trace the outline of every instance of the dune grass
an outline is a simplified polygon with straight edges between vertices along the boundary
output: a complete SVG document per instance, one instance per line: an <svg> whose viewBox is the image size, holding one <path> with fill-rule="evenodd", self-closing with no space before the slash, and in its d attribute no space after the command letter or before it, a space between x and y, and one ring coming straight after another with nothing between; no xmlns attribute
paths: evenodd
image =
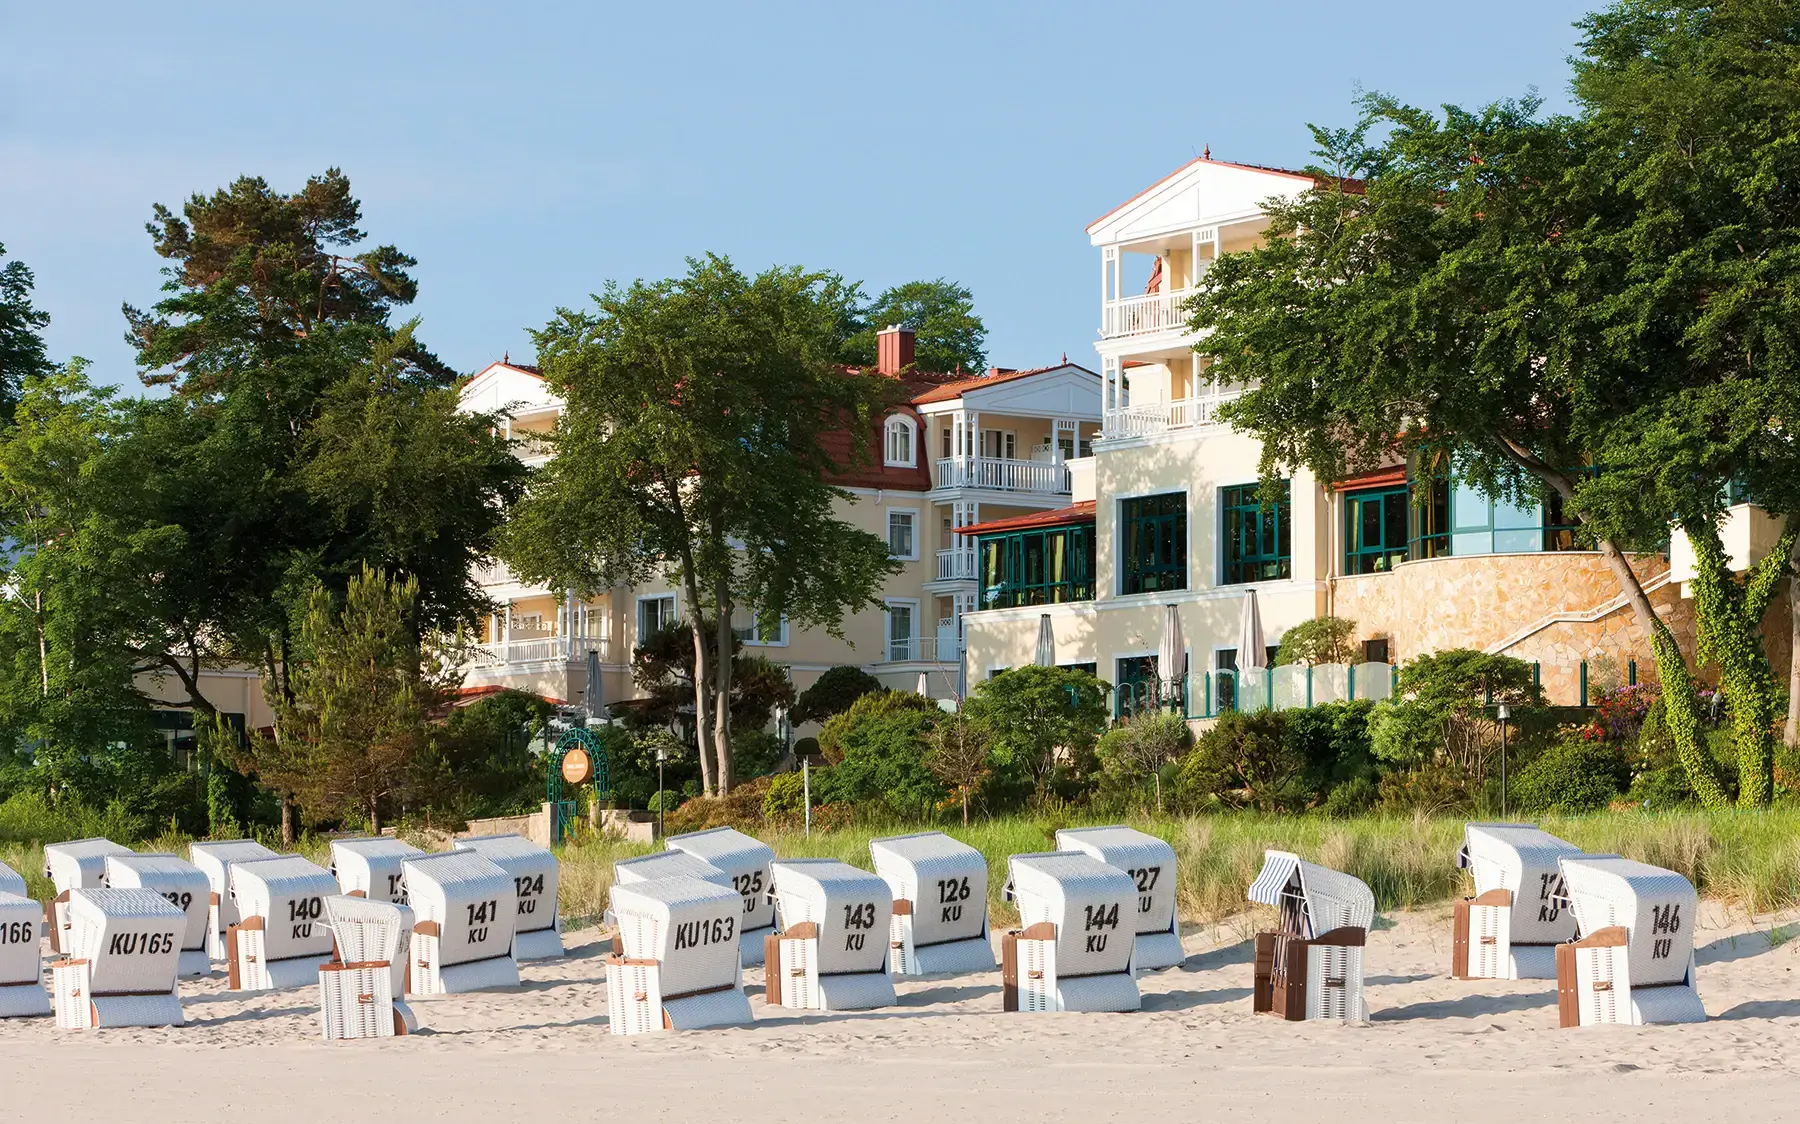
<svg viewBox="0 0 1800 1124"><path fill-rule="evenodd" d="M1134 819L1132 825L1169 841L1178 855L1179 908L1185 921L1210 922L1242 911L1265 848L1280 848L1360 877L1369 884L1382 911L1442 902L1467 891L1466 876L1453 866L1465 820L1448 817L1327 819L1322 817L1243 815L1209 817ZM1758 914L1800 908L1800 809L1783 808L1761 812L1606 812L1538 821L1546 830L1594 853L1618 853L1682 873L1706 896ZM988 858L990 908L996 924L1009 924L1017 915L1001 898L1008 855L1054 849L1054 830L1108 821L1078 817L1056 820L1021 816L992 819L944 829L981 851ZM605 908L614 861L660 848L591 836L561 849L561 910L571 925L596 920ZM771 831L762 835L782 857L833 857L868 868L870 839L924 828L900 824L842 829L806 836L798 831ZM26 876L33 897L52 897L54 889L44 877L42 844L0 831L0 860ZM138 842L138 848L187 854L187 837L168 835ZM294 849L317 862L327 862L328 841L308 836Z"/></svg>

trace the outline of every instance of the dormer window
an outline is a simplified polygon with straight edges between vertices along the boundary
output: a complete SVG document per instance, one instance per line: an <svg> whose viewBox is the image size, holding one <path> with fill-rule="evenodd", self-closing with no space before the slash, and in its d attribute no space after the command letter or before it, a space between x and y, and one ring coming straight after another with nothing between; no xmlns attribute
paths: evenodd
<svg viewBox="0 0 1800 1124"><path fill-rule="evenodd" d="M914 467L916 463L916 433L913 421L905 416L896 416L887 420L884 429L884 464L889 467Z"/></svg>

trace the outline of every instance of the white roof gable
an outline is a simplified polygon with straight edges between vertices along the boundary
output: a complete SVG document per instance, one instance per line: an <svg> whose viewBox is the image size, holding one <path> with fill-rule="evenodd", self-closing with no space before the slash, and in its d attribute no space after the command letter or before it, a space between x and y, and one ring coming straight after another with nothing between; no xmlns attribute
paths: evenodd
<svg viewBox="0 0 1800 1124"><path fill-rule="evenodd" d="M993 385L973 385L963 388L960 395L919 405L920 413L933 414L962 408L1018 416L1099 419L1101 415L1100 377L1093 372L1071 363L1033 373L1024 377L994 380Z"/></svg>
<svg viewBox="0 0 1800 1124"><path fill-rule="evenodd" d="M1314 186L1311 176L1198 158L1099 219L1087 228L1093 246L1121 243L1261 213L1263 201L1272 196L1294 196Z"/></svg>
<svg viewBox="0 0 1800 1124"><path fill-rule="evenodd" d="M562 400L549 390L541 376L503 362L495 362L475 375L461 388L458 405L466 412L477 413L505 412L514 414L561 408Z"/></svg>

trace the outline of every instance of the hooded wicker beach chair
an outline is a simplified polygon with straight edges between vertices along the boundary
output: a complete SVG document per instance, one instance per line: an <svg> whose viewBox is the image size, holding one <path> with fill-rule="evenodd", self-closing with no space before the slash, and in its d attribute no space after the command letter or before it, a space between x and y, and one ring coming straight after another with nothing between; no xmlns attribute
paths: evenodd
<svg viewBox="0 0 1800 1124"><path fill-rule="evenodd" d="M190 844L190 861L207 876L210 885L208 951L212 961L223 962L229 959L226 944L227 929L240 920L231 892L230 867L235 862L279 857L276 852L253 840L229 840L225 841L201 841Z"/></svg>
<svg viewBox="0 0 1800 1124"><path fill-rule="evenodd" d="M309 986L316 981L318 968L332 957L331 933L323 923L323 901L337 892L337 883L327 871L299 855L235 862L230 869L232 893L241 919L227 930L229 987L255 991Z"/></svg>
<svg viewBox="0 0 1800 1124"><path fill-rule="evenodd" d="M1700 1022L1707 1018L1696 987L1693 935L1698 899L1693 885L1678 873L1614 855L1584 855L1558 860L1569 904L1576 916L1578 939L1556 947L1559 1018L1563 1027L1615 1024L1643 1025Z"/></svg>
<svg viewBox="0 0 1800 1124"><path fill-rule="evenodd" d="M1247 893L1250 901L1275 907L1279 913L1278 929L1256 936L1253 983L1253 1010L1293 1020L1363 1021L1368 1017L1363 995L1363 951L1374 916L1374 898L1368 886L1353 876L1301 860L1296 854L1268 849L1263 868Z"/></svg>
<svg viewBox="0 0 1800 1124"><path fill-rule="evenodd" d="M870 848L875 873L886 882L894 899L890 939L890 957L894 975L925 975L991 971L997 962L989 934L987 906L988 869L985 857L977 849L934 831L872 840Z"/></svg>
<svg viewBox="0 0 1800 1124"><path fill-rule="evenodd" d="M158 893L186 914L187 923L182 935L178 974L183 977L206 976L212 971L206 934L210 916L210 884L205 874L192 864L172 854L132 854L106 856L106 885L115 888L144 888Z"/></svg>
<svg viewBox="0 0 1800 1124"><path fill-rule="evenodd" d="M322 1036L327 1040L401 1036L417 1029L417 1019L404 999L413 915L406 905L338 894L324 899L325 923L333 938L334 957L319 969Z"/></svg>
<svg viewBox="0 0 1800 1124"><path fill-rule="evenodd" d="M474 851L460 850L405 860L405 875L410 907L414 914L409 988L413 995L428 996L520 986L519 965L512 952L517 896L512 876L486 857Z"/></svg>
<svg viewBox="0 0 1800 1124"><path fill-rule="evenodd" d="M104 886L105 858L111 854L131 854L131 849L103 838L87 839L44 845L45 862L44 873L53 883L56 893L54 901L45 907L45 918L50 930L51 949L55 952L66 952L70 925L67 910L70 891L79 888L96 888Z"/></svg>
<svg viewBox="0 0 1800 1124"><path fill-rule="evenodd" d="M1552 979L1555 975L1555 946L1575 936L1575 916L1564 907L1559 859L1582 855L1581 849L1528 824L1466 824L1464 843L1457 856L1457 867L1472 871L1476 896L1456 901L1453 920L1452 975L1459 979Z"/></svg>
<svg viewBox="0 0 1800 1124"><path fill-rule="evenodd" d="M515 833L459 839L456 848L481 854L506 871L513 880L516 900L516 922L513 948L515 960L553 959L563 957L559 903L559 866L553 852Z"/></svg>
<svg viewBox="0 0 1800 1124"><path fill-rule="evenodd" d="M188 924L186 914L155 891L139 888L77 888L70 891L66 909L70 920L65 956L51 965L57 1027L70 1030L102 1027L179 1025L184 1021L176 981L182 937Z"/></svg>
<svg viewBox="0 0 1800 1124"><path fill-rule="evenodd" d="M1004 934L1002 949L1003 1010L1030 1012L1079 1011L1134 1011L1142 1008L1134 964L1135 883L1124 872L1080 850L1011 855L1004 897L1017 905L1021 926Z"/></svg>
<svg viewBox="0 0 1800 1124"><path fill-rule="evenodd" d="M833 859L776 860L771 866L771 897L775 900L780 932L765 937L765 974L770 1005L812 1010L860 1010L892 1005L897 999L888 964L892 901L889 885L876 875Z"/></svg>
<svg viewBox="0 0 1800 1124"><path fill-rule="evenodd" d="M401 840L388 837L333 840L331 844L331 868L342 894L376 901L405 904L406 900L403 873L403 860L426 854L422 850Z"/></svg>
<svg viewBox="0 0 1800 1124"><path fill-rule="evenodd" d="M741 899L732 887L687 875L678 875L613 885L609 913L618 927L620 950L607 958L609 1028L616 1035L749 1024L752 1018L748 999L743 991L737 928L742 911Z"/></svg>
<svg viewBox="0 0 1800 1124"><path fill-rule="evenodd" d="M1181 965L1186 955L1181 945L1176 898L1177 887L1175 851L1165 840L1123 825L1058 830L1056 837L1058 850L1080 850L1127 873L1136 887L1135 940L1135 967L1139 973Z"/></svg>
<svg viewBox="0 0 1800 1124"><path fill-rule="evenodd" d="M0 888L0 1018L45 1016L51 1014L51 1005L42 981L42 959L39 949L39 929L43 914L40 904L22 895ZM0 867L0 874L12 874L10 870Z"/></svg>
<svg viewBox="0 0 1800 1124"><path fill-rule="evenodd" d="M4 863L0 863L0 893L9 893L21 897L29 897L27 883L24 877Z"/></svg>
<svg viewBox="0 0 1800 1124"><path fill-rule="evenodd" d="M764 964L767 936L775 932L775 906L768 892L770 884L770 865L776 857L771 847L728 826L672 836L665 841L669 850L683 852L705 861L723 872L744 903L739 928L741 963L745 968Z"/></svg>

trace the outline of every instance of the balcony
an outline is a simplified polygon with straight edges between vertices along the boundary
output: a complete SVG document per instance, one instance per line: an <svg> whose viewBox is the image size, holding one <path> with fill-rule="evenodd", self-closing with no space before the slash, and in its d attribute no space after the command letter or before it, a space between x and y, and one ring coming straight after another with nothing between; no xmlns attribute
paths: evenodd
<svg viewBox="0 0 1800 1124"><path fill-rule="evenodd" d="M481 644L476 647L472 664L478 667L506 667L559 661L577 663L585 661L588 650L597 649L602 662L610 662L608 638L594 636L522 635L523 630L515 630L513 638L502 642Z"/></svg>
<svg viewBox="0 0 1800 1124"><path fill-rule="evenodd" d="M937 488L970 488L1045 495L1067 495L1071 488L1069 471L1065 463L1007 458L981 457L954 457L937 460L935 480Z"/></svg>
<svg viewBox="0 0 1800 1124"><path fill-rule="evenodd" d="M972 580L976 578L978 570L976 549L968 548L950 548L937 551L936 581L961 580Z"/></svg>
<svg viewBox="0 0 1800 1124"><path fill-rule="evenodd" d="M1201 428L1218 424L1217 408L1228 399L1217 397L1187 398L1129 405L1108 411L1104 417L1103 436L1110 439L1147 436L1172 431Z"/></svg>
<svg viewBox="0 0 1800 1124"><path fill-rule="evenodd" d="M1196 291L1190 288L1172 291L1142 294L1103 303L1102 336L1108 339L1123 338L1186 330L1187 317L1182 306Z"/></svg>
<svg viewBox="0 0 1800 1124"><path fill-rule="evenodd" d="M881 662L890 663L924 662L955 663L961 661L962 645L960 640L953 635L940 635L936 637L889 638Z"/></svg>

